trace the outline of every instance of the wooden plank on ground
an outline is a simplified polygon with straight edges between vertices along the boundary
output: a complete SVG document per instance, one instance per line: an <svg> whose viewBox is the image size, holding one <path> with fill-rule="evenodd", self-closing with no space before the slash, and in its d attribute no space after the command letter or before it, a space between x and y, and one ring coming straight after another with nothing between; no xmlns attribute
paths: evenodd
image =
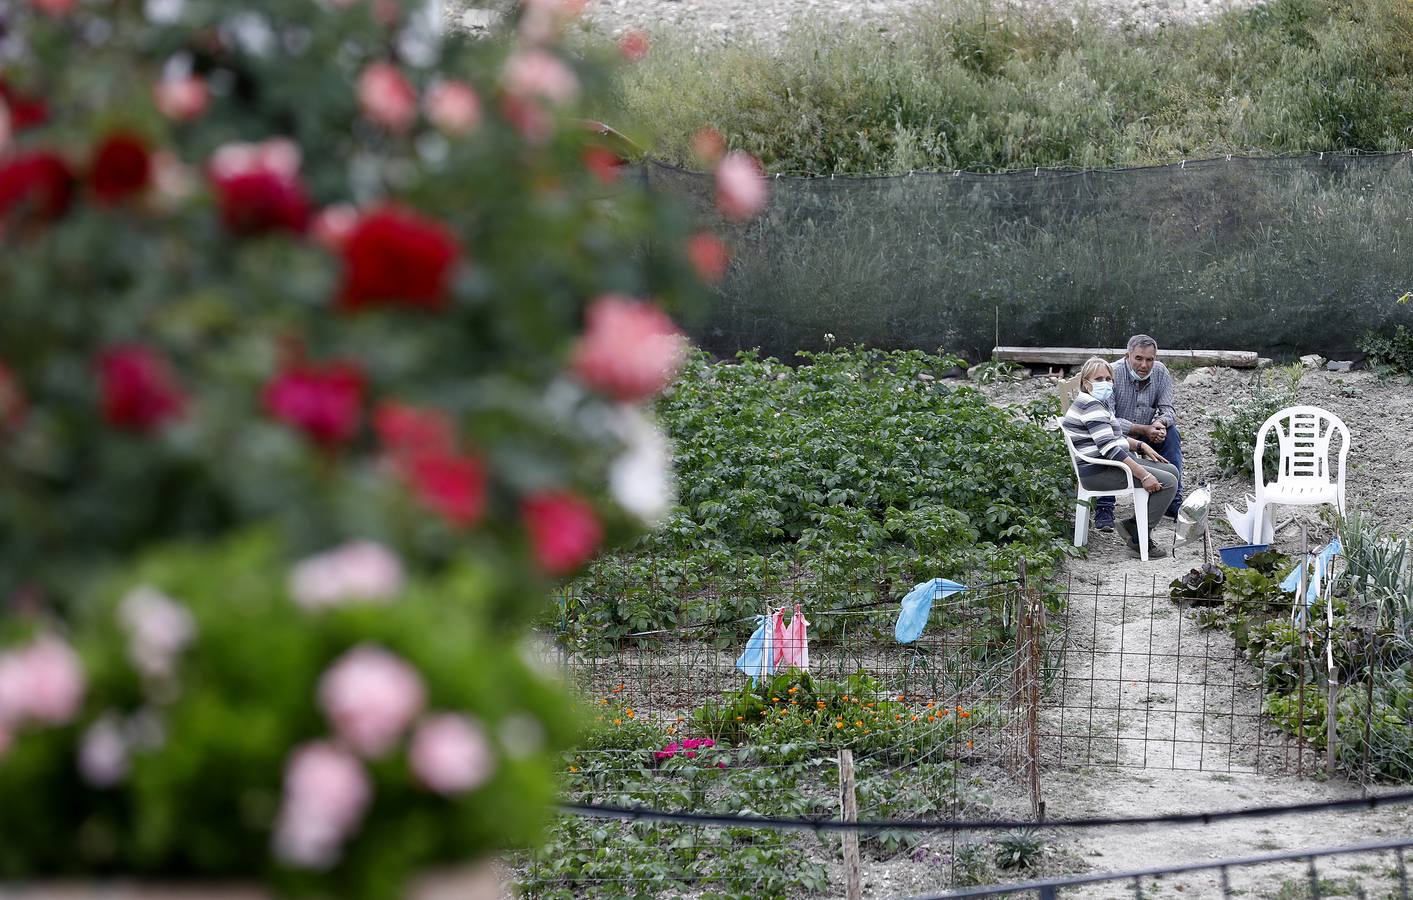
<svg viewBox="0 0 1413 900"><path fill-rule="evenodd" d="M1030 347L998 346L993 349L993 358L1012 362L1057 365L1080 365L1091 357L1096 356L1113 361L1123 356L1125 351L1119 348ZM1259 354L1253 351L1217 350L1185 350L1160 348L1157 357L1166 364L1178 364L1188 366L1213 366L1255 368L1259 363Z"/></svg>

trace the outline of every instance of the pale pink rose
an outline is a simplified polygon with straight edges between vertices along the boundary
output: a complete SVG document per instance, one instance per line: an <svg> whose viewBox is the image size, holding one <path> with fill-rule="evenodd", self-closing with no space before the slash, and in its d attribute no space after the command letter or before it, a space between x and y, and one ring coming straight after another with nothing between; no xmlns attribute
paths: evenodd
<svg viewBox="0 0 1413 900"><path fill-rule="evenodd" d="M295 749L287 762L281 806L273 837L275 854L282 860L300 868L327 869L337 861L342 845L358 828L372 795L371 783L360 761L351 754L327 742L309 742Z"/></svg>
<svg viewBox="0 0 1413 900"><path fill-rule="evenodd" d="M82 737L79 749L78 765L81 776L90 785L97 788L111 788L125 780L130 770L129 744L119 719L113 713L107 713L91 724Z"/></svg>
<svg viewBox="0 0 1413 900"><path fill-rule="evenodd" d="M517 52L507 60L503 76L504 86L507 92L514 96L542 100L556 106L567 104L579 95L579 81L571 68L555 55L541 49L530 49Z"/></svg>
<svg viewBox="0 0 1413 900"><path fill-rule="evenodd" d="M374 758L383 756L392 748L425 705L425 688L419 673L401 658L380 647L364 644L345 653L321 678L318 691L321 704L336 733L351 747L363 756Z"/></svg>
<svg viewBox="0 0 1413 900"><path fill-rule="evenodd" d="M66 642L51 636L42 636L21 649L0 655L0 720L15 727L29 722L54 725L67 723L78 711L82 703L85 686L84 674L79 659Z"/></svg>
<svg viewBox="0 0 1413 900"><path fill-rule="evenodd" d="M166 150L159 150L152 155L152 180L159 198L167 204L178 203L188 198L195 189L195 179L190 169L174 154Z"/></svg>
<svg viewBox="0 0 1413 900"><path fill-rule="evenodd" d="M481 118L481 106L477 94L470 85L459 81L440 81L433 85L424 96L424 107L428 118L436 128L450 134L463 134L475 128Z"/></svg>
<svg viewBox="0 0 1413 900"><path fill-rule="evenodd" d="M229 143L221 146L212 155L209 162L210 174L216 178L229 178L257 171L268 172L289 179L295 178L299 172L302 155L299 145L293 140L286 138L273 138L259 143Z"/></svg>
<svg viewBox="0 0 1413 900"><path fill-rule="evenodd" d="M683 361L687 345L685 337L662 310L648 302L619 295L604 295L593 302L586 314L587 328L574 350L571 365L575 374L582 382L623 402L637 402L654 396L672 380Z"/></svg>
<svg viewBox="0 0 1413 900"><path fill-rule="evenodd" d="M307 558L294 566L289 577L289 590L298 605L306 609L337 606L353 600L376 601L390 600L402 591L406 579L399 557L383 545L368 541L354 541L327 552Z"/></svg>
<svg viewBox="0 0 1413 900"><path fill-rule="evenodd" d="M32 5L41 12L56 18L68 15L77 5L77 0L31 0Z"/></svg>
<svg viewBox="0 0 1413 900"><path fill-rule="evenodd" d="M146 678L167 679L174 675L179 656L196 636L196 627L194 619L186 607L151 587L141 586L128 592L120 603L119 620L128 634L128 656L134 667Z"/></svg>
<svg viewBox="0 0 1413 900"><path fill-rule="evenodd" d="M154 87L154 100L159 111L165 116L176 121L187 121L200 117L205 111L209 102L209 90L205 80L198 76L187 75L161 79Z"/></svg>
<svg viewBox="0 0 1413 900"><path fill-rule="evenodd" d="M364 115L375 123L395 132L405 132L414 124L417 114L417 96L412 85L394 64L386 62L375 62L366 67L360 76L358 86L358 99Z"/></svg>
<svg viewBox="0 0 1413 900"><path fill-rule="evenodd" d="M478 723L466 716L457 714L442 714L430 717L419 724L412 737L409 752L409 763L413 773L424 786L435 792L449 795L473 790L486 782L495 770L496 764L492 748L484 730Z"/></svg>
<svg viewBox="0 0 1413 900"><path fill-rule="evenodd" d="M353 231L358 222L358 211L350 204L337 204L325 208L316 215L312 227L313 240L334 254L341 251L349 236Z"/></svg>
<svg viewBox="0 0 1413 900"><path fill-rule="evenodd" d="M764 209L768 195L768 185L759 162L752 155L739 151L734 151L727 154L718 166L715 175L718 209L728 218L742 220L754 217Z"/></svg>

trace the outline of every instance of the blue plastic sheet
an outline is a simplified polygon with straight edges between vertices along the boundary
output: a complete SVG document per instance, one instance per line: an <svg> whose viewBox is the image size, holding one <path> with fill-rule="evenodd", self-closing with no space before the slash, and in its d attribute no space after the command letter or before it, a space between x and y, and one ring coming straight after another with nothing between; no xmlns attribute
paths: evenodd
<svg viewBox="0 0 1413 900"><path fill-rule="evenodd" d="M745 674L751 677L754 685L759 678L773 674L774 664L773 630L771 620L764 616L757 616L758 627L748 639L745 649L736 662L736 667Z"/></svg>
<svg viewBox="0 0 1413 900"><path fill-rule="evenodd" d="M1317 599L1331 560L1334 556L1343 550L1338 538L1333 538L1319 553L1314 555L1314 573L1307 586L1305 605L1310 606ZM1282 590L1292 594L1298 594L1301 565L1297 564L1281 583Z"/></svg>
<svg viewBox="0 0 1413 900"><path fill-rule="evenodd" d="M900 614L895 627L895 638L902 643L914 642L921 634L927 622L933 601L967 589L964 585L941 578L935 578L915 586L902 600Z"/></svg>

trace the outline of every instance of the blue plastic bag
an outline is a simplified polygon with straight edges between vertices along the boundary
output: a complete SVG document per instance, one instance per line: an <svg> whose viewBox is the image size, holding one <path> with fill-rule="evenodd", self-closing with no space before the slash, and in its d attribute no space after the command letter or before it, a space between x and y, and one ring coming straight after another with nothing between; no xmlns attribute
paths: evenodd
<svg viewBox="0 0 1413 900"><path fill-rule="evenodd" d="M751 677L754 685L758 678L772 674L774 669L774 652L771 620L764 616L757 616L758 627L748 639L745 649L736 662L736 667L745 674Z"/></svg>
<svg viewBox="0 0 1413 900"><path fill-rule="evenodd" d="M964 585L945 579L935 578L917 585L902 599L900 615L895 627L895 636L898 642L910 643L920 636L927 622L932 604L936 600L967 589Z"/></svg>
<svg viewBox="0 0 1413 900"><path fill-rule="evenodd" d="M1333 556L1341 552L1342 548L1337 536L1328 543L1314 559L1314 572L1308 583L1305 604L1308 608L1317 599L1328 568ZM1294 594L1298 593L1301 565L1297 564L1281 583L1282 590Z"/></svg>

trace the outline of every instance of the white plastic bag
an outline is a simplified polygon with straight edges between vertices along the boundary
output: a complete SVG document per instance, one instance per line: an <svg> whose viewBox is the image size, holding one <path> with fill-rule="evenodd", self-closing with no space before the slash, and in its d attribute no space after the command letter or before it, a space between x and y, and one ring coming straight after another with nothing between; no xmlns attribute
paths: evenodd
<svg viewBox="0 0 1413 900"><path fill-rule="evenodd" d="M1205 487L1199 487L1186 496L1179 510L1175 529L1176 537L1176 546L1182 546L1201 537L1205 531L1211 499L1210 491Z"/></svg>

